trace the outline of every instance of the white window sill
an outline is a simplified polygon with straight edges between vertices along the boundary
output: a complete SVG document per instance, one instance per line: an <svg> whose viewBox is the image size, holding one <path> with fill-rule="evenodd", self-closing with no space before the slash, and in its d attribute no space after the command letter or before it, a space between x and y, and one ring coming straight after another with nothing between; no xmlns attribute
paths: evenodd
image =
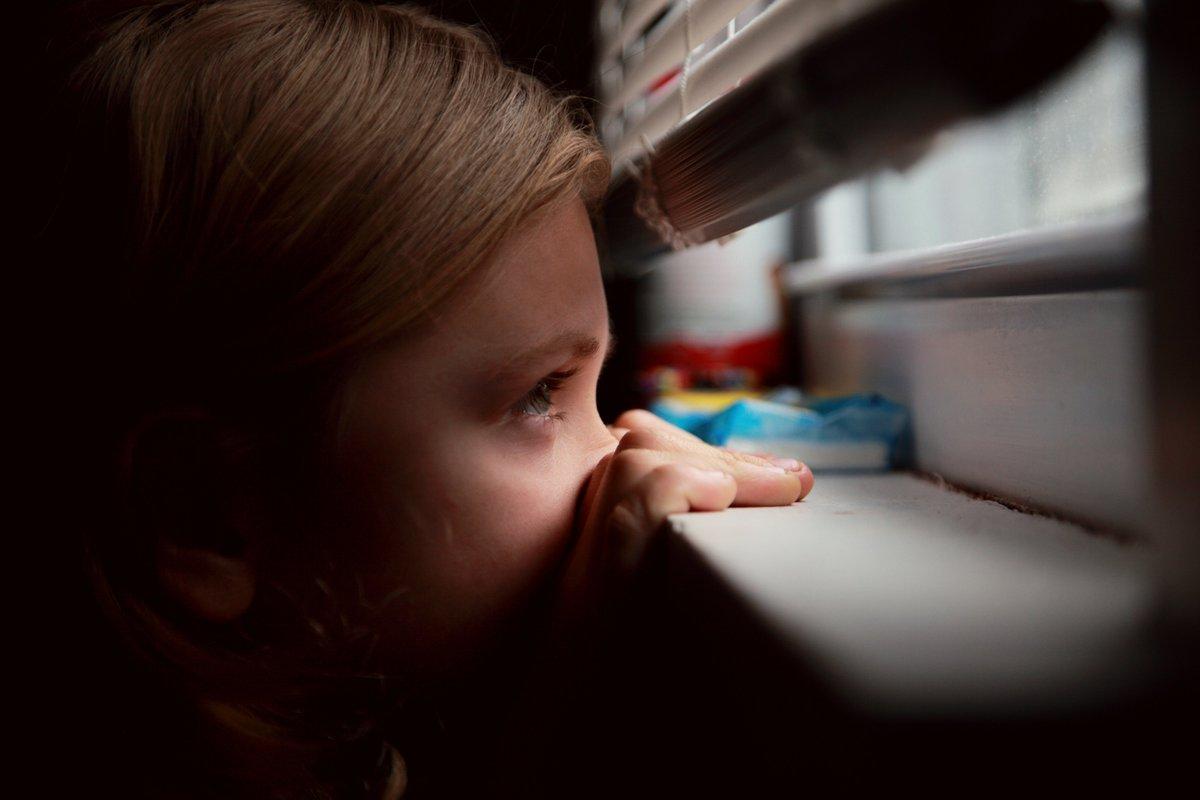
<svg viewBox="0 0 1200 800"><path fill-rule="evenodd" d="M745 509L673 516L671 556L677 568L674 592L687 604L687 592L710 592L723 585L765 630L822 674L850 703L885 714L1042 713L1105 701L1137 685L1151 667L1144 641L1156 598L1146 546L1122 544L1061 521L1023 513L938 486L905 473L864 476L820 476L811 497L790 507ZM695 581L696 567L710 580Z"/></svg>

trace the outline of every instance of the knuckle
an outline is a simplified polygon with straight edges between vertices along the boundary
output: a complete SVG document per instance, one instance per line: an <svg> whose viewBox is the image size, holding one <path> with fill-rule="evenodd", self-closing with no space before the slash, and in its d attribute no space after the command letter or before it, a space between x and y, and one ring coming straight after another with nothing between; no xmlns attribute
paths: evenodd
<svg viewBox="0 0 1200 800"><path fill-rule="evenodd" d="M646 480L644 492L656 494L684 484L690 479L685 466L677 463L665 463L653 468L649 473Z"/></svg>
<svg viewBox="0 0 1200 800"><path fill-rule="evenodd" d="M610 532L608 557L610 569L615 569L618 574L629 575L635 572L650 539L656 533L656 523L637 502L631 500L615 506L609 518Z"/></svg>
<svg viewBox="0 0 1200 800"><path fill-rule="evenodd" d="M633 535L640 534L647 525L645 510L640 498L636 496L629 496L614 505L609 515L609 524L611 531L619 535Z"/></svg>
<svg viewBox="0 0 1200 800"><path fill-rule="evenodd" d="M616 452L612 457L608 470L619 479L626 479L643 474L650 471L659 463L647 449L624 449Z"/></svg>
<svg viewBox="0 0 1200 800"><path fill-rule="evenodd" d="M661 449L663 442L663 437L654 430L642 428L643 429L633 429L622 437L619 446L619 451L636 450L648 450Z"/></svg>

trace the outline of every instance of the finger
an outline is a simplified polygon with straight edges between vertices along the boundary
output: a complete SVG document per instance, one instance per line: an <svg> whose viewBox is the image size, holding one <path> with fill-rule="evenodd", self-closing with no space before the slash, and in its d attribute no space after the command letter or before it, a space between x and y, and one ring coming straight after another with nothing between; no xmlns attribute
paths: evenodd
<svg viewBox="0 0 1200 800"><path fill-rule="evenodd" d="M602 491L606 488L608 481L608 475L615 453L609 453L602 457L592 471L584 487L582 495L579 499L578 514L579 518L587 518L590 514L590 509L594 508Z"/></svg>
<svg viewBox="0 0 1200 800"><path fill-rule="evenodd" d="M722 449L734 454L749 456L774 463L776 461L797 461L794 459L789 459L781 457L769 452L761 451L749 451L728 447L723 447Z"/></svg>
<svg viewBox="0 0 1200 800"><path fill-rule="evenodd" d="M656 443L654 447L671 450L692 445L712 447L694 435L669 423L650 412L642 409L633 409L623 413L610 429L617 428L624 429L627 433L636 431L642 434L648 434ZM773 466L800 475L797 495L786 503L802 497L812 488L812 472L798 459L779 457L769 453L747 453L728 448L718 448L743 462L760 467ZM758 499L763 496L759 488L749 489L746 496L738 499L739 504L755 505L777 503ZM635 439L635 446L647 446Z"/></svg>
<svg viewBox="0 0 1200 800"><path fill-rule="evenodd" d="M810 468L805 464L801 464L802 469L797 474L801 483L801 491L798 500L802 499L808 495L812 490L815 484L815 478Z"/></svg>
<svg viewBox="0 0 1200 800"><path fill-rule="evenodd" d="M780 457L765 452L747 453L727 448L721 449L747 464L778 467L797 475L797 494L790 500L785 501L778 499L787 495L787 491L781 492L764 491L763 487L756 485L748 486L738 499L737 505L776 505L801 499L810 492L814 484L813 474L806 464L796 459ZM650 431L663 437L663 443L668 445L673 442L680 442L707 445L699 438L644 409L632 409L623 413L610 428L619 439L623 440L625 435L632 431ZM735 474L735 477L752 477L747 475ZM762 482L751 479L751 483Z"/></svg>
<svg viewBox="0 0 1200 800"><path fill-rule="evenodd" d="M631 409L622 413L614 423L614 427L624 428L630 430L651 430L673 436L677 436L686 440L698 442L703 441L694 435L668 422L649 411L642 409Z"/></svg>
<svg viewBox="0 0 1200 800"><path fill-rule="evenodd" d="M793 458L780 457L768 452L751 452L741 451L731 448L721 448L728 452L740 456L749 456L753 459L757 459L788 470L798 474L801 484L801 491L798 499L803 499L813 488L815 479L811 469L803 462Z"/></svg>
<svg viewBox="0 0 1200 800"><path fill-rule="evenodd" d="M735 498L737 489L733 476L719 470L705 469L688 464L669 463L660 465L649 472L614 506L609 518L609 541L615 566L626 575L632 573L640 563L650 540L664 525L669 515L694 511L716 511L728 508Z"/></svg>
<svg viewBox="0 0 1200 800"><path fill-rule="evenodd" d="M704 469L715 469L733 474L738 488L734 504L755 506L792 504L801 496L802 486L801 472L789 470L772 464L766 460L709 446L701 442L684 440L672 434L646 428L632 430L622 439L617 449L618 458L623 458L624 453L642 452L650 454L642 457L664 463L675 461L686 463Z"/></svg>
<svg viewBox="0 0 1200 800"><path fill-rule="evenodd" d="M610 433L618 442L624 435L628 433L630 429L625 427L620 427L616 425L608 425L607 427Z"/></svg>
<svg viewBox="0 0 1200 800"><path fill-rule="evenodd" d="M774 506L789 505L795 502L802 496L803 488L801 473L791 471L772 465L762 466L735 460L725 466L734 476L737 482L737 492L734 505L741 506Z"/></svg>
<svg viewBox="0 0 1200 800"><path fill-rule="evenodd" d="M799 472L803 465L798 459L787 457L781 457L770 453L760 452L749 452L728 448L718 448L724 452L744 462L759 465L770 465L783 468L792 472Z"/></svg>

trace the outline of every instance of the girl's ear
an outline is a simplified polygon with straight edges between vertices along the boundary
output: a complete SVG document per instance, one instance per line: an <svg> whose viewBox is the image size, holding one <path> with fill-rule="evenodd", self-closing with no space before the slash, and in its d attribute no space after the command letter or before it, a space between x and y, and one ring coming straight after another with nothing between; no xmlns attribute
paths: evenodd
<svg viewBox="0 0 1200 800"><path fill-rule="evenodd" d="M179 545L166 538L158 540L155 556L155 572L160 587L172 600L199 619L213 623L234 622L248 611L255 593L256 578L248 558L226 556L209 549Z"/></svg>
<svg viewBox="0 0 1200 800"><path fill-rule="evenodd" d="M252 556L264 537L265 515L256 512L262 505L253 449L246 439L202 409L184 409L159 413L145 419L128 434L124 451L125 496L132 526L145 552L150 555L154 582L165 596L186 613L203 622L226 623L240 618L249 608L255 595L256 577Z"/></svg>

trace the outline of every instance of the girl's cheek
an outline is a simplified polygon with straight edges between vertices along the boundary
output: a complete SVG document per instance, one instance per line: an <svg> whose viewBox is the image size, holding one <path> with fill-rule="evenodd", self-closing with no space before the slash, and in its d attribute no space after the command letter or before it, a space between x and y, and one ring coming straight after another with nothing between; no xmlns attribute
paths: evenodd
<svg viewBox="0 0 1200 800"><path fill-rule="evenodd" d="M510 421L510 425L516 429L515 435L526 442L530 447L548 447L554 444L562 432L565 420L558 417L527 414L519 414Z"/></svg>
<svg viewBox="0 0 1200 800"><path fill-rule="evenodd" d="M461 461L443 460L432 466L438 477L427 474L424 491L404 491L405 498L418 497L428 529L420 536L421 546L388 559L400 571L393 582L414 585L414 591L404 596L411 605L407 632L396 632L444 654L474 647L469 640L500 628L500 621L524 608L528 599L551 578L571 540L577 496L607 446L590 431L585 439L567 434L555 421L531 419L500 436L467 437ZM412 541L413 532L397 532L397 539Z"/></svg>

